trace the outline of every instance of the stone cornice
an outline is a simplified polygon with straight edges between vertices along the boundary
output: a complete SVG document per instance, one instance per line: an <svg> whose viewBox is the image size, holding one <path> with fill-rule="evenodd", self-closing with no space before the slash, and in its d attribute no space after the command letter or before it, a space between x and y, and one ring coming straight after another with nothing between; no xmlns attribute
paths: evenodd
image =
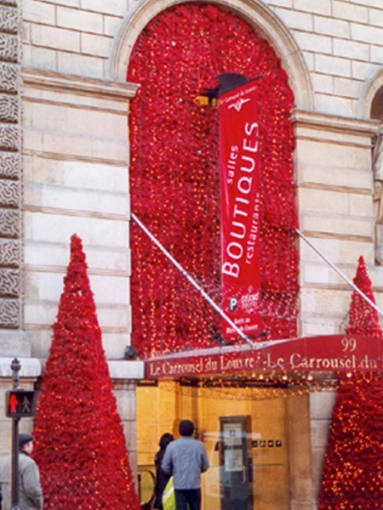
<svg viewBox="0 0 383 510"><path fill-rule="evenodd" d="M110 376L113 381L124 380L139 380L144 378L144 365L143 361L112 360L108 360L108 364Z"/></svg>
<svg viewBox="0 0 383 510"><path fill-rule="evenodd" d="M323 130L344 133L351 133L355 135L371 137L377 134L380 124L380 122L375 120L367 120L344 117L308 111L298 110L293 110L291 118L292 122L295 128L309 128L315 130Z"/></svg>
<svg viewBox="0 0 383 510"><path fill-rule="evenodd" d="M113 380L138 380L144 378L144 363L140 361L112 360L107 360L110 375ZM24 358L18 357L21 364L20 374L19 372L20 379L31 378L37 378L43 374L44 370L45 361L34 358ZM11 369L12 357L0 357L0 377L12 377L13 373Z"/></svg>
<svg viewBox="0 0 383 510"><path fill-rule="evenodd" d="M24 85L33 86L37 88L50 89L62 92L69 92L82 95L93 96L104 99L109 99L120 101L126 101L132 99L135 95L138 88L138 84L109 81L83 77L75 75L70 75L37 69L25 67L21 69L21 76Z"/></svg>

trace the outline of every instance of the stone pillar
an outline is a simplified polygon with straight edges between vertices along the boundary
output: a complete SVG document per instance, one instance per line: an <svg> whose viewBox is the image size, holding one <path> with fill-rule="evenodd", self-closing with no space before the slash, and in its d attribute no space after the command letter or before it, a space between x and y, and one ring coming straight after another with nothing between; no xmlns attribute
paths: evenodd
<svg viewBox="0 0 383 510"><path fill-rule="evenodd" d="M290 478L291 510L314 510L312 494L312 471L311 448L310 426L309 403L309 394L297 395L287 399L288 421L289 452L290 466Z"/></svg>
<svg viewBox="0 0 383 510"><path fill-rule="evenodd" d="M373 280L381 277L377 272L373 273L374 255L374 218L372 194L371 139L377 128L377 122L344 118L312 112L294 111L292 118L295 127L296 147L296 170L297 200L299 208L299 229L315 248L350 279L353 279L359 256L363 254ZM300 297L300 336L328 335L341 333L344 327L344 318L350 304L351 288L339 274L303 240L299 238L300 267L299 271Z"/></svg>
<svg viewBox="0 0 383 510"><path fill-rule="evenodd" d="M126 443L129 454L129 462L132 470L137 492L138 490L137 463L137 442L136 419L136 385L138 380L144 378L144 366L143 362L135 361L108 361L109 368L114 387L118 411L122 421Z"/></svg>
<svg viewBox="0 0 383 510"><path fill-rule="evenodd" d="M21 330L21 281L20 277L21 253L20 247L21 231L20 208L21 201L20 158L21 139L20 132L20 87L19 44L18 39L19 17L17 5L17 0L0 0L0 355L7 356L30 356L29 346Z"/></svg>
<svg viewBox="0 0 383 510"><path fill-rule="evenodd" d="M23 83L23 237L24 279L23 324L33 355L43 359L47 358L51 341L51 326L54 322L69 258L69 244L71 235L75 233L82 239L87 259L89 276L103 338L103 346L108 359L122 359L125 347L130 344L131 318L129 287L130 273L129 227L130 213L128 168L128 105L138 86L127 83L114 83L77 76L66 75L24 67L21 72Z"/></svg>
<svg viewBox="0 0 383 510"><path fill-rule="evenodd" d="M327 447L328 439L332 418L332 412L336 397L336 389L330 389L310 393L310 417L311 439L312 470L313 482L313 498L317 509L319 495L321 488L322 475Z"/></svg>

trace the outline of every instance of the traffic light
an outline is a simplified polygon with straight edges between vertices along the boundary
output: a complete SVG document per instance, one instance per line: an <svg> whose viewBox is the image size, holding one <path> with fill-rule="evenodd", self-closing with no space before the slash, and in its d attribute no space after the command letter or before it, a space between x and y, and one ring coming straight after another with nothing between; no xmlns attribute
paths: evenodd
<svg viewBox="0 0 383 510"><path fill-rule="evenodd" d="M30 417L34 416L35 408L34 391L19 390L6 391L6 416L8 417L15 418Z"/></svg>

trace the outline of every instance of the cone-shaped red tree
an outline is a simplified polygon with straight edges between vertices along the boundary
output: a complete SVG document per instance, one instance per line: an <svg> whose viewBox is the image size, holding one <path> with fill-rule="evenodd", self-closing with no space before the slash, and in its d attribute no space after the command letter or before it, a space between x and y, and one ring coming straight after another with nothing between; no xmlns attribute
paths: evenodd
<svg viewBox="0 0 383 510"><path fill-rule="evenodd" d="M383 508L383 383L381 375L376 372L366 374L354 374L350 377L340 376L336 402L334 409L323 474L319 510L370 510ZM354 289L349 314L349 325L346 330L347 335L360 335L383 339L383 333L380 326L377 312ZM363 257L360 257L354 284L375 304L372 288Z"/></svg>
<svg viewBox="0 0 383 510"><path fill-rule="evenodd" d="M349 324L345 331L349 335L361 335L379 338L383 338L383 333L379 321L378 313L359 293L354 290L352 294L351 303L349 313ZM369 277L363 256L360 256L358 262L358 268L353 282L375 305L375 300L372 289L372 283Z"/></svg>
<svg viewBox="0 0 383 510"><path fill-rule="evenodd" d="M87 265L80 238L74 234L71 238L71 256L64 282L64 290L61 296L57 318L53 328L53 339L45 370L41 394L38 404L34 433L36 439L34 456L40 468L45 501L43 510L93 510L108 509L139 510L139 506L128 461L122 425L118 412L101 339L94 301L87 273Z"/></svg>

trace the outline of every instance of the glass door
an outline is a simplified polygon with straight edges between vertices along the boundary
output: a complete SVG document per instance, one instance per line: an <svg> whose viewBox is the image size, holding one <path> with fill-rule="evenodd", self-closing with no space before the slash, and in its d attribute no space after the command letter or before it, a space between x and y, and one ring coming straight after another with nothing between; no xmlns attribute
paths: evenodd
<svg viewBox="0 0 383 510"><path fill-rule="evenodd" d="M249 416L232 416L228 417L220 417L220 476L221 498L221 510L252 510L252 477L251 454L251 442L249 438L251 435L251 420Z"/></svg>

